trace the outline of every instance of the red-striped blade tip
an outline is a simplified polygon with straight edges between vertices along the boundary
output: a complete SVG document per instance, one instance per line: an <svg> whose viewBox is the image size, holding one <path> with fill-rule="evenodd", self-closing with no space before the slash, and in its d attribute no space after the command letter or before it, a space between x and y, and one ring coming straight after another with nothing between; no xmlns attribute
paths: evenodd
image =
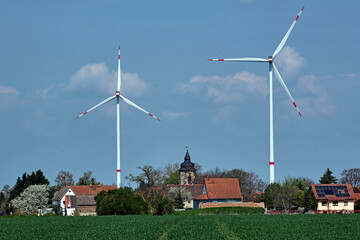
<svg viewBox="0 0 360 240"><path fill-rule="evenodd" d="M301 10L302 12L304 10L305 6L303 6Z"/></svg>
<svg viewBox="0 0 360 240"><path fill-rule="evenodd" d="M213 61L213 59L208 59L208 61Z"/></svg>
<svg viewBox="0 0 360 240"><path fill-rule="evenodd" d="M302 116L301 112L298 112L300 116L301 118Z"/></svg>
<svg viewBox="0 0 360 240"><path fill-rule="evenodd" d="M162 121L158 118L155 118L159 121Z"/></svg>
<svg viewBox="0 0 360 240"><path fill-rule="evenodd" d="M80 117L78 116L74 119L78 119Z"/></svg>

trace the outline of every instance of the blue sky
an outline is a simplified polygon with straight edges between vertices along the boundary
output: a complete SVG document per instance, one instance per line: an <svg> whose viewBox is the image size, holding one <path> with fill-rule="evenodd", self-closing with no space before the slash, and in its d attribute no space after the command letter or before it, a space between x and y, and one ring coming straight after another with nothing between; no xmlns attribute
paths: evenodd
<svg viewBox="0 0 360 240"><path fill-rule="evenodd" d="M208 62L208 58L256 57L266 58L273 53L303 5L305 8L283 50L275 61L304 117L300 118L279 83L274 79L274 119L275 171L276 181L290 175L308 177L317 182L328 166L339 179L342 170L359 166L359 138L360 132L358 111L360 80L358 1L320 1L240 0L218 1L105 1L3 1L0 10L0 64L1 68L0 93L0 186L6 184L13 185L20 174L42 169L52 185L59 170L69 170L76 180L89 169L97 180L106 184L116 184L116 107L115 100L75 121L76 116L114 93L117 73L117 46L121 45L121 61L123 81L122 94L161 119L159 123L134 108L121 103L121 159L122 179L130 173L138 173L136 166L151 165L157 168L183 160L188 145L193 162L201 164L204 171L216 167L223 169L242 168L256 173L265 181L269 182L269 135L268 64Z"/></svg>

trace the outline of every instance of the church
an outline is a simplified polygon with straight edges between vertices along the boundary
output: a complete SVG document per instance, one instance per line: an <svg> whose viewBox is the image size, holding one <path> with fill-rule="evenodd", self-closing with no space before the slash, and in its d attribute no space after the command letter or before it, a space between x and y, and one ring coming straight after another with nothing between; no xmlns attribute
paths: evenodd
<svg viewBox="0 0 360 240"><path fill-rule="evenodd" d="M183 188L188 191L191 195L191 201L184 202L184 208L191 209L191 208L198 209L198 208L215 207L234 206L234 204L241 203L243 198L241 193L239 184L238 179L234 178L205 178L204 183L202 184L195 184L196 174L195 164L191 160L188 148L187 147L184 162L180 163L179 176L179 184L175 185L167 185L167 189L175 188Z"/></svg>

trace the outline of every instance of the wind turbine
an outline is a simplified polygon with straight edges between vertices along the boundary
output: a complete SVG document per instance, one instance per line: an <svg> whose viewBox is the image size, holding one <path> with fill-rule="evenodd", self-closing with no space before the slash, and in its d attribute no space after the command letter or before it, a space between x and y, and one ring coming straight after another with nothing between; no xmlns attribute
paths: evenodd
<svg viewBox="0 0 360 240"><path fill-rule="evenodd" d="M269 62L269 82L270 88L269 92L270 92L269 96L270 102L270 159L269 163L270 167L270 184L275 182L274 159L274 155L273 132L273 83L272 79L273 75L273 70L275 74L281 85L289 97L300 116L302 116L299 109L296 104L280 74L276 66L275 65L274 60L278 54L284 46L300 15L304 9L304 6L302 8L289 29L280 43L273 54L273 55L268 57L268 59L260 58L242 58L220 59L207 59L210 61L222 61L245 62Z"/></svg>
<svg viewBox="0 0 360 240"><path fill-rule="evenodd" d="M117 174L117 188L121 188L121 180L120 159L120 104L119 106L120 99L131 106L132 106L140 110L159 121L161 120L152 114L148 112L131 101L120 94L121 85L121 81L120 60L120 47L119 45L118 56L118 84L117 89L114 95L107 98L93 107L86 111L82 114L76 117L76 119L77 119L83 116L93 110L110 101L114 99L116 99L117 105L117 170L116 168Z"/></svg>

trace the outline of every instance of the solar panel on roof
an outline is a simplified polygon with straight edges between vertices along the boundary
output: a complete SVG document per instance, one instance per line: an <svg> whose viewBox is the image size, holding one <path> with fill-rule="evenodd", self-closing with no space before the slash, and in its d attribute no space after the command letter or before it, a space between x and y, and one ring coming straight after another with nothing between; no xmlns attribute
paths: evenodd
<svg viewBox="0 0 360 240"><path fill-rule="evenodd" d="M329 189L325 189L324 191L325 195L334 195L334 191Z"/></svg>

